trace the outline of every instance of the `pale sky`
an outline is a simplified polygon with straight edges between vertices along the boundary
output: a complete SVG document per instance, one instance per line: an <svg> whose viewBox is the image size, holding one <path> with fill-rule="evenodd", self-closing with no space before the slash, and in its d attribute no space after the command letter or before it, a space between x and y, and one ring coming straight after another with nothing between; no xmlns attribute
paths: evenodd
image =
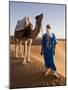
<svg viewBox="0 0 68 90"><path fill-rule="evenodd" d="M35 3L30 3L18 2L10 1L10 8L9 6L10 12L10 35L14 35L15 26L16 26L18 20L20 20L24 18L24 16L28 16L29 17L31 22L32 22L34 28L35 24L35 16L39 14L43 13L44 15L42 23L42 29L44 29L39 31L41 31L39 35L41 37L44 32L45 34L46 30L46 26L47 24L51 24L52 26L53 31L55 34L57 38L63 38L61 39L65 38L65 5L50 4L45 4L39 3L41 4Z"/></svg>

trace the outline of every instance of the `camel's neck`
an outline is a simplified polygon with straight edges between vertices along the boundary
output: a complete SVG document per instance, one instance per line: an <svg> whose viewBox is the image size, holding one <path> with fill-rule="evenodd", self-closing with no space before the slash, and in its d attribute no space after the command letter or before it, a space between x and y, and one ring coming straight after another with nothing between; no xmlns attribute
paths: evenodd
<svg viewBox="0 0 68 90"><path fill-rule="evenodd" d="M35 28L32 32L32 38L35 39L39 33L40 31L41 24L36 24Z"/></svg>

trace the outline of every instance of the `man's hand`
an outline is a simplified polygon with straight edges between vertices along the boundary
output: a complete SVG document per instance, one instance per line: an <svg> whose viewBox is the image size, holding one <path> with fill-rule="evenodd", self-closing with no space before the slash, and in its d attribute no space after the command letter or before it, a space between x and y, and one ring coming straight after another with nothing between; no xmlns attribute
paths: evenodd
<svg viewBox="0 0 68 90"><path fill-rule="evenodd" d="M41 51L40 55L44 54L42 53Z"/></svg>
<svg viewBox="0 0 68 90"><path fill-rule="evenodd" d="M44 51L42 49L40 55L43 55Z"/></svg>

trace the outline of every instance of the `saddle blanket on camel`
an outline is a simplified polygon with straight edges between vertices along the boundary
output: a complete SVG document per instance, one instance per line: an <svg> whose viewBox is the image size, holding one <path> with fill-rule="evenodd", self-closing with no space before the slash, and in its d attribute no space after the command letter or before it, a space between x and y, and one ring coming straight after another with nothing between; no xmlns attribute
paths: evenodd
<svg viewBox="0 0 68 90"><path fill-rule="evenodd" d="M30 24L29 17L27 17L25 16L22 20L18 20L17 24L15 28L16 31L24 30L24 28L25 28Z"/></svg>

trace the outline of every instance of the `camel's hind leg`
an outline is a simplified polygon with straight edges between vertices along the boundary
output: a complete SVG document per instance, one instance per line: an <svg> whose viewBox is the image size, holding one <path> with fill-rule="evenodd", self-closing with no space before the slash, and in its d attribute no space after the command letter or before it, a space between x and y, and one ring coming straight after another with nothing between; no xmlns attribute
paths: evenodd
<svg viewBox="0 0 68 90"><path fill-rule="evenodd" d="M15 42L15 56L17 59L19 55L17 54L19 54L19 50L18 39L16 39Z"/></svg>
<svg viewBox="0 0 68 90"><path fill-rule="evenodd" d="M24 57L23 52L23 48L22 41L21 39L19 47L20 55L23 59Z"/></svg>

